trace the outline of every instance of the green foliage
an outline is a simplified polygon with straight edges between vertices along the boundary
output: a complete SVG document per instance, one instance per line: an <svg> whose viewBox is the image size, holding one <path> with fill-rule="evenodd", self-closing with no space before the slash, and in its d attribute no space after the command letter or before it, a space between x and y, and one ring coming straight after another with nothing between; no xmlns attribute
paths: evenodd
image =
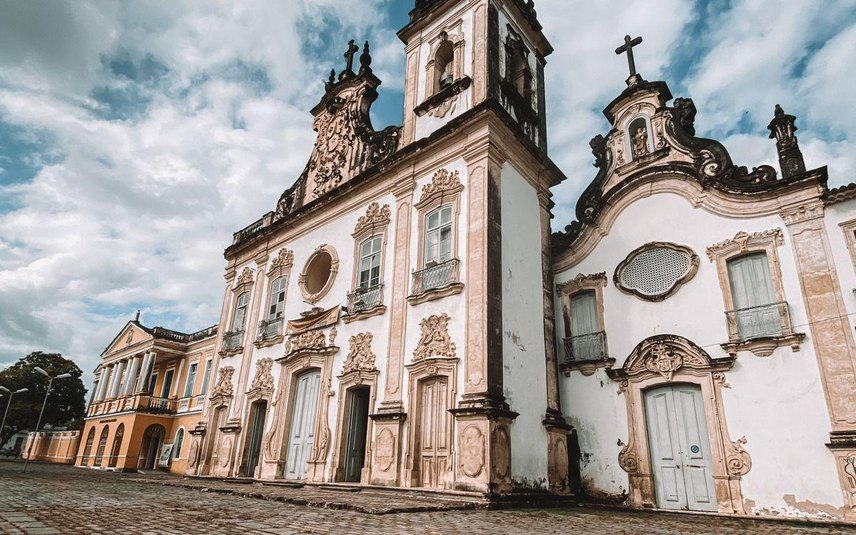
<svg viewBox="0 0 856 535"><path fill-rule="evenodd" d="M28 388L29 392L13 395L5 427L0 434L0 444L5 444L6 440L20 430L35 428L48 385L49 379L35 371L34 367L40 367L53 377L65 373L71 374L71 378L54 380L42 420L42 426L81 426L85 411L85 400L86 390L81 379L82 371L74 362L58 354L35 352L22 358L16 363L0 372L0 384L13 392L22 388ZM0 419L9 399L6 394L0 394Z"/></svg>

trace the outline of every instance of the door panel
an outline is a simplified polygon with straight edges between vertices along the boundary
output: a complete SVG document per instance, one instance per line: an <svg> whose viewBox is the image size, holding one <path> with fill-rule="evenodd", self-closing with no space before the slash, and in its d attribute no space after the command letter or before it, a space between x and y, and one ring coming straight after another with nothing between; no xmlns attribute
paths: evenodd
<svg viewBox="0 0 856 535"><path fill-rule="evenodd" d="M657 501L659 507L666 509L685 509L705 511L717 511L717 505L713 480L710 446L701 391L699 387L691 385L671 385L650 391L645 394L646 417Z"/></svg>
<svg viewBox="0 0 856 535"><path fill-rule="evenodd" d="M443 475L446 470L449 453L448 435L449 431L450 417L445 405L448 392L448 379L444 376L422 382L421 389L419 418L419 450L421 487L443 488Z"/></svg>
<svg viewBox="0 0 856 535"><path fill-rule="evenodd" d="M352 482L359 482L364 462L367 430L369 389L358 389L351 392L350 414L346 447L345 472L345 481Z"/></svg>
<svg viewBox="0 0 856 535"><path fill-rule="evenodd" d="M310 456L314 440L314 433L320 372L316 370L298 376L292 412L285 477L289 479L304 479L306 472L306 465Z"/></svg>
<svg viewBox="0 0 856 535"><path fill-rule="evenodd" d="M250 419L251 425L249 440L246 451L246 461L245 476L249 477L253 477L260 458L261 445L267 407L267 403L263 402L258 402L253 404L251 413L252 415Z"/></svg>

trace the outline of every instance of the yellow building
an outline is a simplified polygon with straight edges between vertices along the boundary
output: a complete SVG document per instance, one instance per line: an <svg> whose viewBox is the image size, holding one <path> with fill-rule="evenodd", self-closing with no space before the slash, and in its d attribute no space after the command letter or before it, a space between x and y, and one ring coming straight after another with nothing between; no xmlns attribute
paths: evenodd
<svg viewBox="0 0 856 535"><path fill-rule="evenodd" d="M199 419L210 375L217 330L216 325L188 335L161 327L147 328L137 318L126 325L102 354L102 362L97 368L76 462L76 466L121 471L147 470L159 468L182 474L185 470L188 445L187 435Z"/></svg>

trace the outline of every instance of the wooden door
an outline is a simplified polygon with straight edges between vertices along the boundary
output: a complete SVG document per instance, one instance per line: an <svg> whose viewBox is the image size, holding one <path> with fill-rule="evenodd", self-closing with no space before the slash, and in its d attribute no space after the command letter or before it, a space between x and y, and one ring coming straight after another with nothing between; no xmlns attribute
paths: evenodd
<svg viewBox="0 0 856 535"><path fill-rule="evenodd" d="M304 479L306 472L306 467L313 447L320 371L312 370L301 375L297 378L294 399L292 406L291 422L286 463L285 475L286 479Z"/></svg>
<svg viewBox="0 0 856 535"><path fill-rule="evenodd" d="M418 454L420 487L443 488L443 476L446 471L450 451L449 439L451 416L447 410L446 403L449 388L447 377L435 377L421 382L419 391L418 422Z"/></svg>
<svg viewBox="0 0 856 535"><path fill-rule="evenodd" d="M267 408L267 404L264 400L252 404L250 420L250 430L246 447L245 468L244 476L253 477L260 458L261 446Z"/></svg>
<svg viewBox="0 0 856 535"><path fill-rule="evenodd" d="M369 389L363 388L350 390L350 411L345 456L345 482L359 482L361 478L361 472L364 465L369 405Z"/></svg>
<svg viewBox="0 0 856 535"><path fill-rule="evenodd" d="M704 511L718 511L712 472L712 461L701 389L694 385L671 385L648 391L645 395L646 418L655 488L658 506L665 509L680 509Z"/></svg>

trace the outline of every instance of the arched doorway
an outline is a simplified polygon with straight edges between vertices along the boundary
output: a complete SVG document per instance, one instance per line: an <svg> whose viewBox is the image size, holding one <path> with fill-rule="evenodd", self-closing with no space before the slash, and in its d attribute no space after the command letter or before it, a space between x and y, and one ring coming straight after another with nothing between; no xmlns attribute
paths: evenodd
<svg viewBox="0 0 856 535"><path fill-rule="evenodd" d="M95 438L95 428L91 427L89 432L87 436L83 453L80 463L81 466L88 466L92 448Z"/></svg>
<svg viewBox="0 0 856 535"><path fill-rule="evenodd" d="M105 425L102 429L102 431L100 435L95 457L94 466L100 467L102 465L104 452L106 448L109 432L109 425Z"/></svg>
<svg viewBox="0 0 856 535"><path fill-rule="evenodd" d="M251 406L249 421L249 430L246 440L242 475L249 477L253 477L260 458L262 440L265 423L267 408L267 401L263 400L255 401Z"/></svg>
<svg viewBox="0 0 856 535"><path fill-rule="evenodd" d="M124 430L124 424L120 424L117 429L115 435L108 465L110 467L116 467L121 446L123 438Z"/></svg>
<svg viewBox="0 0 856 535"><path fill-rule="evenodd" d="M156 467L162 442L165 435L165 428L159 424L152 424L144 430L137 466L138 469L145 469L150 470Z"/></svg>
<svg viewBox="0 0 856 535"><path fill-rule="evenodd" d="M295 393L292 405L290 430L288 440L288 449L286 458L285 475L286 479L302 479L306 477L307 466L312 450L314 439L319 386L321 373L319 369L311 369L298 376L295 380Z"/></svg>

